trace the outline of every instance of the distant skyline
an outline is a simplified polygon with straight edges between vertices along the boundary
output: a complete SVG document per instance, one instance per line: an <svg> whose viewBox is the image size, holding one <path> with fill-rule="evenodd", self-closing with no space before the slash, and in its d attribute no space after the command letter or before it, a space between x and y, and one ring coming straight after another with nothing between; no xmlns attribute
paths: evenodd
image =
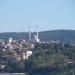
<svg viewBox="0 0 75 75"><path fill-rule="evenodd" d="M54 30L60 29L59 30L63 29L66 30L64 29L71 30L75 30L75 0L0 0L0 32L25 32L29 31L29 25L31 26L31 30L34 31L36 31L36 27L38 24L39 30L39 31Z"/></svg>

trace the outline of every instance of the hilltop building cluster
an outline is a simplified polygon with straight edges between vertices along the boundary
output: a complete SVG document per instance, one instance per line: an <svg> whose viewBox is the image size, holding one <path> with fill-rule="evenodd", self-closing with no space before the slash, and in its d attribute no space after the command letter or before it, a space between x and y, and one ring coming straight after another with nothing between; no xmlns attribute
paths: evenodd
<svg viewBox="0 0 75 75"><path fill-rule="evenodd" d="M28 40L22 39L16 40L11 37L7 40L2 40L1 38L0 43L0 69L4 69L2 68L6 67L6 63L8 63L8 61L20 61L28 59L32 54L32 51L35 46L35 43L39 43L40 41L38 35L38 31L37 31L35 36L34 34L34 38L31 38L32 32L31 34L31 29L29 26L29 39Z"/></svg>
<svg viewBox="0 0 75 75"><path fill-rule="evenodd" d="M31 56L32 55L32 50L34 48L34 44L30 44L23 39L23 40L18 40L18 41L13 39L13 38L9 38L9 40L6 41L0 41L0 63L2 63L2 64L0 64L0 66L1 68L0 69L3 69L4 66L7 66L5 65L8 61L21 61L22 60L28 59L30 55ZM4 62L2 63L2 62ZM1 66L2 65L2 67ZM3 64L4 63L4 64Z"/></svg>

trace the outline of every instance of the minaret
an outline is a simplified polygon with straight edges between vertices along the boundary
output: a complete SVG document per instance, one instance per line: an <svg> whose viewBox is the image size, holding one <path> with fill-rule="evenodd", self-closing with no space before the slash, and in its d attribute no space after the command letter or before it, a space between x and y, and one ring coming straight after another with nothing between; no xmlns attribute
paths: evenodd
<svg viewBox="0 0 75 75"><path fill-rule="evenodd" d="M37 40L38 38L38 25L37 27Z"/></svg>
<svg viewBox="0 0 75 75"><path fill-rule="evenodd" d="M29 41L31 41L31 28L29 24Z"/></svg>
<svg viewBox="0 0 75 75"><path fill-rule="evenodd" d="M40 40L38 34L38 25L37 27L37 35L36 39L37 43L41 41Z"/></svg>

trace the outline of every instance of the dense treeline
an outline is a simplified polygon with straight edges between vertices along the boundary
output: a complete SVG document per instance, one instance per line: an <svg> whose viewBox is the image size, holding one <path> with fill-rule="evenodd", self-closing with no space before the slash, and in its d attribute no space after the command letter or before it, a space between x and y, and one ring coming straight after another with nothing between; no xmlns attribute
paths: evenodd
<svg viewBox="0 0 75 75"><path fill-rule="evenodd" d="M75 41L75 30L55 30L51 31L46 31L40 32L40 36L39 34L41 41L43 37L43 40L48 40L46 41L51 40L60 40L66 42L70 42Z"/></svg>
<svg viewBox="0 0 75 75"><path fill-rule="evenodd" d="M75 47L67 47L67 45L64 45L62 42L57 44L56 43L52 43L48 44L47 43L43 44L35 44L35 48L33 50L33 55L27 60L19 62L15 61L10 61L9 60L8 65L5 69L6 72L11 72L9 73L14 72L18 72L16 73L21 72L28 73L28 75L75 75Z"/></svg>
<svg viewBox="0 0 75 75"><path fill-rule="evenodd" d="M17 32L19 33L13 32L8 32L6 33L0 33L0 39L7 40L11 37L14 39L18 40L19 39L27 39L28 37L28 33L24 32Z"/></svg>
<svg viewBox="0 0 75 75"><path fill-rule="evenodd" d="M45 40L44 41L56 40L60 40L66 42L70 42L75 41L75 30L55 30L51 31L45 31L39 32L39 37L41 41ZM28 37L28 33L26 32L17 32L19 33L13 32L9 32L11 33L0 33L0 39L9 39L11 37L15 39L26 39L27 41ZM32 33L32 37L33 39L33 35L36 33Z"/></svg>

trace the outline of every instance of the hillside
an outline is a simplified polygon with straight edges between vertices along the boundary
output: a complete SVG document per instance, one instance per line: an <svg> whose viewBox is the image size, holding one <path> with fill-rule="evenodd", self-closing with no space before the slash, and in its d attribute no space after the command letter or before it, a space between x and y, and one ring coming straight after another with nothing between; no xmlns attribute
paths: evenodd
<svg viewBox="0 0 75 75"><path fill-rule="evenodd" d="M39 39L40 37L41 41L45 41L44 40L46 41L53 40L60 40L66 42L68 42L75 41L75 30L53 30L51 31L45 31L39 32ZM27 41L28 37L28 33L26 32L17 32L19 33L13 32L10 32L6 33L0 33L0 39L9 39L11 37L15 39L26 39ZM33 35L36 33L32 33L32 38L33 36Z"/></svg>
<svg viewBox="0 0 75 75"><path fill-rule="evenodd" d="M48 40L46 41L51 40L60 40L66 42L70 42L75 41L75 30L55 30L51 31L46 31L40 32L40 35L39 36L41 40Z"/></svg>

